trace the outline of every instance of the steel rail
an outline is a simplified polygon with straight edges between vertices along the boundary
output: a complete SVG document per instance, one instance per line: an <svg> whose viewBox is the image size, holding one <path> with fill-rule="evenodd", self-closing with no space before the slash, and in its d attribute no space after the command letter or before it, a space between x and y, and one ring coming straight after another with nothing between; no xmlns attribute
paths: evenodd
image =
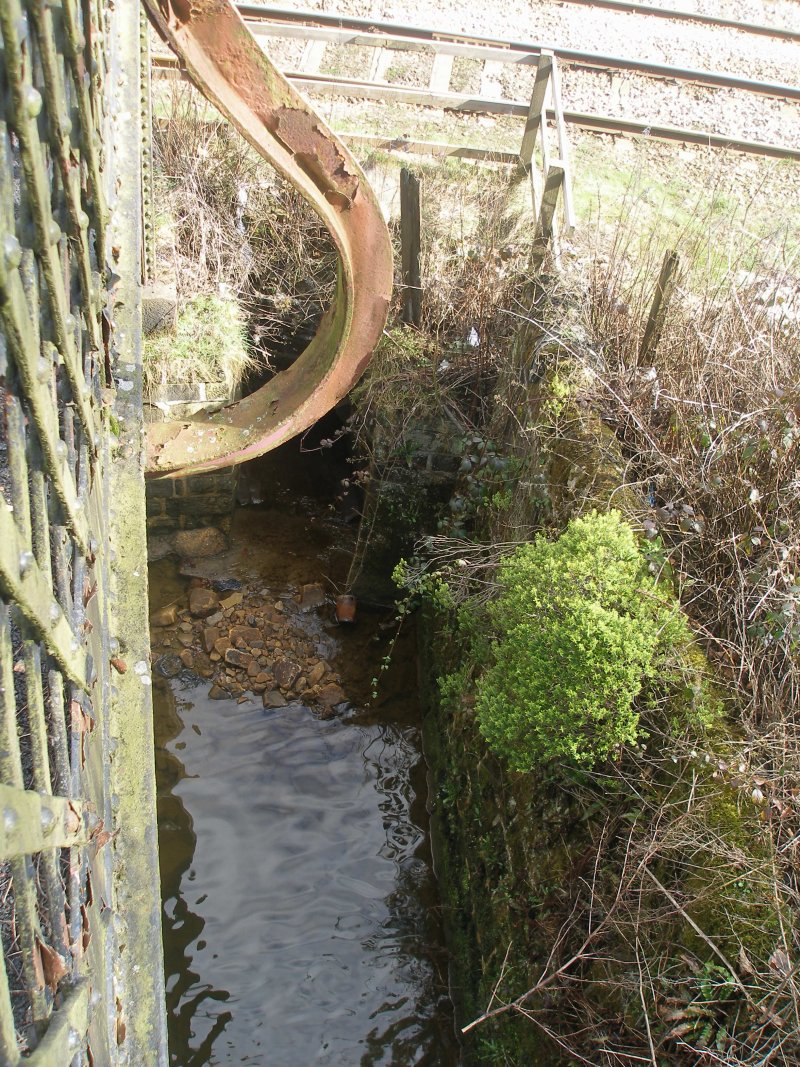
<svg viewBox="0 0 800 1067"><path fill-rule="evenodd" d="M781 99L800 100L800 86L749 79L719 71L709 71L605 55L532 42L523 47L501 47L493 43L483 45L455 40L422 42L417 38L383 31L371 32L323 27L303 27L292 24L262 20L246 22L255 36L283 37L320 40L330 43L367 47L416 48L426 47L435 53L509 64L536 65L543 51L553 52L564 66L606 72L618 70L641 74L648 77L681 81L713 88L726 88L742 90Z"/></svg>
<svg viewBox="0 0 800 1067"><path fill-rule="evenodd" d="M587 7L596 7L613 11L661 18L670 21L694 22L698 24L736 30L754 35L769 36L785 40L800 41L800 32L788 28L743 22L718 16L678 9L657 7L651 4L638 3L633 0L560 0L564 2Z"/></svg>
<svg viewBox="0 0 800 1067"><path fill-rule="evenodd" d="M315 337L291 367L242 400L200 420L149 424L147 432L147 474L153 478L215 470L263 454L311 426L337 403L360 377L385 325L392 285L393 265L390 237L376 198L354 158L259 47L230 0L144 0L149 15L195 85L275 169L290 181L318 214L334 238L340 257L337 291L333 305L325 314Z"/></svg>
<svg viewBox="0 0 800 1067"><path fill-rule="evenodd" d="M437 31L410 25L400 25L384 21L298 9L287 9L262 4L240 3L236 6L246 19L270 19L279 18L298 23L312 21L322 25L367 29L371 27L378 28L395 25L407 35L415 35L427 40L431 34L443 39L482 40L465 34L452 34L445 31ZM800 32L785 29L729 20L715 16L669 9L662 9L628 0L563 0L568 3L577 3L586 6L597 6L685 21L692 21L734 29L759 35L775 36L792 40L800 39ZM500 44L503 39L496 39Z"/></svg>
<svg viewBox="0 0 800 1067"><path fill-rule="evenodd" d="M800 149L769 143L730 138L726 135L630 120L624 120L587 113L563 111L564 122L587 131L614 134L625 134L637 136L646 136L652 139L688 143L718 149L731 150L773 158L800 160Z"/></svg>
<svg viewBox="0 0 800 1067"><path fill-rule="evenodd" d="M393 86L388 84L286 71L285 78L306 92L324 95L341 95L370 100L398 102L416 106L426 106L467 113L527 116L530 104L502 99L481 98L463 94ZM651 139L688 143L719 149L731 150L774 158L800 159L800 148L735 138L728 135L582 112L565 110L562 115L566 123L591 132L647 136ZM169 57L153 57L154 69L162 73L175 73L177 64ZM391 143L391 137L375 138L383 144ZM550 108L547 118L554 119L554 112ZM398 147L403 148L401 138Z"/></svg>
<svg viewBox="0 0 800 1067"><path fill-rule="evenodd" d="M605 71L622 70L662 79L671 79L716 88L734 88L782 99L800 99L800 86L750 79L720 71L710 71L567 48L547 43L475 36L383 21L253 5L240 4L239 9L255 34L290 36L333 41L337 43L397 47L427 44L434 52L509 63L535 64L542 50L552 51L562 63Z"/></svg>

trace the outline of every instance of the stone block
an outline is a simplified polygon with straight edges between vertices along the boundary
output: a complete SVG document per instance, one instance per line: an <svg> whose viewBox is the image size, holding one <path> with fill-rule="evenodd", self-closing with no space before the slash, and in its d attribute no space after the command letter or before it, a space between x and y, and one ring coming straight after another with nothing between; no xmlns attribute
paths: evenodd
<svg viewBox="0 0 800 1067"><path fill-rule="evenodd" d="M200 519L205 525L211 515L225 514L233 509L233 496L229 494L193 494L180 498L176 498L166 503L175 507L177 512L184 515L188 519Z"/></svg>
<svg viewBox="0 0 800 1067"><path fill-rule="evenodd" d="M146 496L148 500L152 499L172 497L175 493L175 488L176 482L170 479L160 479L158 480L149 480L146 484Z"/></svg>
<svg viewBox="0 0 800 1067"><path fill-rule="evenodd" d="M152 535L161 534L167 534L177 529L178 523L176 519L165 515L156 515L147 518L146 526L148 533Z"/></svg>
<svg viewBox="0 0 800 1067"><path fill-rule="evenodd" d="M178 519L183 515L183 501L174 497L162 501L165 514L170 517Z"/></svg>
<svg viewBox="0 0 800 1067"><path fill-rule="evenodd" d="M148 517L157 516L162 516L166 514L165 503L164 499L155 499L148 496L146 498L146 514Z"/></svg>
<svg viewBox="0 0 800 1067"><path fill-rule="evenodd" d="M144 286L142 290L142 324L144 335L148 335L160 332L174 333L177 325L177 311L178 305L176 288L174 284L155 281Z"/></svg>
<svg viewBox="0 0 800 1067"><path fill-rule="evenodd" d="M228 547L227 540L223 534L213 526L188 530L184 529L175 536L175 548L182 556L199 557L209 557L217 555L225 551Z"/></svg>

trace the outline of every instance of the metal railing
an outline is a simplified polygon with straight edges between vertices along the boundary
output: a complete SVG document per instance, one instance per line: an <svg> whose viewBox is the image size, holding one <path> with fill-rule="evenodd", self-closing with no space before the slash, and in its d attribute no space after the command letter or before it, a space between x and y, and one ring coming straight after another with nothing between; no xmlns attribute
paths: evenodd
<svg viewBox="0 0 800 1067"><path fill-rule="evenodd" d="M137 3L96 0L0 0L0 403L0 949L0 1063L47 1065L166 1064L146 598L146 556L141 444L140 304L141 236L140 16Z"/></svg>

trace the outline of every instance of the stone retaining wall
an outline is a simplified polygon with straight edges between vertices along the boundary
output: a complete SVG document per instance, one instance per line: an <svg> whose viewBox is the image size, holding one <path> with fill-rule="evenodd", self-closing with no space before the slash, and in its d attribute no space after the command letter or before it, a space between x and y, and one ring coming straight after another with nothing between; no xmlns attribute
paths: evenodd
<svg viewBox="0 0 800 1067"><path fill-rule="evenodd" d="M180 478L149 481L146 490L148 538L168 537L177 531L213 526L227 534L230 527L238 483L238 467ZM196 383L186 386L164 385L145 404L145 422L187 419L214 411L239 398L238 390L232 391L223 383Z"/></svg>
<svg viewBox="0 0 800 1067"><path fill-rule="evenodd" d="M238 468L227 468L222 470L182 478L151 481L147 483L147 529L149 535L169 535L178 530L214 526L227 533L230 527L232 514L235 503L238 478Z"/></svg>

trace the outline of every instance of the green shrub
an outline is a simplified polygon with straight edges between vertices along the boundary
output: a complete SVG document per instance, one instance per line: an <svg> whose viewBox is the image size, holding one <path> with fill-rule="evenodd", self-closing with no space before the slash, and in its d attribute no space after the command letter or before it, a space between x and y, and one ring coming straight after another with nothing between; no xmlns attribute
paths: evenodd
<svg viewBox="0 0 800 1067"><path fill-rule="evenodd" d="M541 536L517 549L499 568L500 595L488 608L495 635L492 664L479 679L476 692L476 711L479 727L490 748L518 771L528 771L540 762L562 758L587 765L608 757L618 745L635 741L639 731L639 712L635 703L644 683L664 670L676 646L686 646L692 635L673 597L667 603L649 573L632 529L614 512L592 514L573 520L554 543Z"/></svg>

